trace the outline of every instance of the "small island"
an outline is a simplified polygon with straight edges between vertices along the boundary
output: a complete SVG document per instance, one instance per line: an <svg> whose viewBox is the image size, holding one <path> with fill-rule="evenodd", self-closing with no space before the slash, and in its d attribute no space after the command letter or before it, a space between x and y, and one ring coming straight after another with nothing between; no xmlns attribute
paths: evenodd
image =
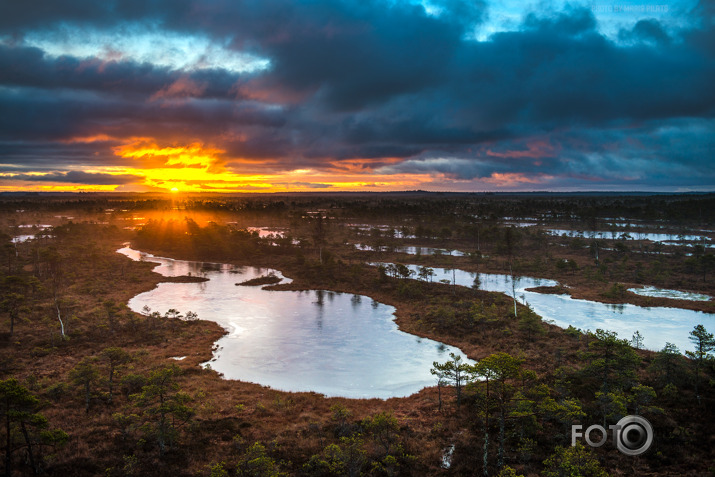
<svg viewBox="0 0 715 477"><path fill-rule="evenodd" d="M270 274L258 277L235 284L237 286L255 286L276 284L281 282L282 278L276 276L276 275L272 273Z"/></svg>

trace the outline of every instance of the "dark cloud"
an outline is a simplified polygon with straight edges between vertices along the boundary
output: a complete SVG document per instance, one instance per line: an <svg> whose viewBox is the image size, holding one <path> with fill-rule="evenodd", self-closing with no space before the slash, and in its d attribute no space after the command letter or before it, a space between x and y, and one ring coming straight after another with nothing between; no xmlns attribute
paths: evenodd
<svg viewBox="0 0 715 477"><path fill-rule="evenodd" d="M595 18L591 10L585 7L575 7L567 6L567 10L563 12L554 12L550 15L539 14L532 12L527 15L523 23L523 31L528 31L543 32L547 31L559 36L571 37L583 34L593 33L597 26Z"/></svg>
<svg viewBox="0 0 715 477"><path fill-rule="evenodd" d="M626 41L632 41L651 42L657 44L661 44L665 45L671 42L671 38L663 26L655 19L640 20L631 30L621 30L619 33L619 39Z"/></svg>
<svg viewBox="0 0 715 477"><path fill-rule="evenodd" d="M66 183L90 185L118 185L136 183L140 181L142 177L134 175L126 174L117 175L101 173L88 173L80 171L70 171L66 172L54 172L41 175L35 175L19 174L9 177L2 177L3 180L19 181L40 182Z"/></svg>
<svg viewBox="0 0 715 477"><path fill-rule="evenodd" d="M0 90L0 140L60 140L103 133L117 138L152 135L169 140L187 140L217 136L232 128L247 126L263 128L280 127L285 121L285 117L279 111L251 101L236 102L228 100L184 98L180 101L155 101L150 97L133 99L119 98L110 95L98 96L91 92L71 90L49 91L32 88L17 88L8 90Z"/></svg>
<svg viewBox="0 0 715 477"><path fill-rule="evenodd" d="M13 47L0 44L0 84L11 86L31 87L50 90L69 89L97 92L103 95L114 95L144 98L166 89L180 80L188 80L205 86L199 96L207 98L235 98L233 89L240 76L218 69L197 71L189 74L173 71L166 67L157 67L147 63L140 64L133 61L104 61L97 59L82 59L66 56L55 58L48 57L37 47Z"/></svg>
<svg viewBox="0 0 715 477"><path fill-rule="evenodd" d="M459 180L489 178L495 173L554 177L553 181L609 180L626 184L676 182L715 183L715 170L708 156L715 131L715 43L712 2L702 2L676 31L656 19L644 18L611 39L601 34L592 10L576 6L560 11L543 10L525 15L519 30L492 34L487 42L468 39L475 26L489 18L489 5L484 2L449 0L434 3L439 13L430 16L422 6L405 1L360 0L298 2L286 0L207 1L175 0L97 2L36 0L32 9L12 1L0 6L0 34L7 38L0 46L0 152L7 162L42 170L55 164L130 165L133 161L115 157L114 148L137 137L152 137L166 145L197 141L225 151L220 158L231 170L266 168L273 171L307 168L334 170L338 161L377 159L371 166L388 173L437 173ZM241 75L221 68L177 71L127 58L108 60L55 57L23 43L23 38L35 31L61 30L80 36L84 30L141 28L214 38L223 45L271 60L269 69ZM108 139L84 143L71 139L102 134Z"/></svg>
<svg viewBox="0 0 715 477"><path fill-rule="evenodd" d="M88 2L80 0L72 0L64 2L57 2L50 0L40 0L33 2L32 9L17 2L3 2L0 18L0 31L20 35L29 29L40 28L55 24L61 21L97 23L109 20L112 8L112 2Z"/></svg>
<svg viewBox="0 0 715 477"><path fill-rule="evenodd" d="M302 182L293 182L288 185L295 187L304 187L314 189L324 189L333 187L333 185L331 184L318 183Z"/></svg>
<svg viewBox="0 0 715 477"><path fill-rule="evenodd" d="M113 154L112 149L117 143L113 141L102 141L94 143L78 144L68 144L60 142L26 141L0 141L0 155L6 165L0 170L4 172L32 171L43 172L56 170L58 166L87 166L91 167L110 166L128 166L128 161Z"/></svg>

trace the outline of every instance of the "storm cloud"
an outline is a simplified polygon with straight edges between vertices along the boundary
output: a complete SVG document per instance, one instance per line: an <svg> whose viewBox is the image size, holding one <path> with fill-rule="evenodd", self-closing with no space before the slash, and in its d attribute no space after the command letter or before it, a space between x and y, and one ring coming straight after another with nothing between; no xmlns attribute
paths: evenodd
<svg viewBox="0 0 715 477"><path fill-rule="evenodd" d="M310 169L316 180L295 180L307 189L326 187L344 175L382 182L406 183L405 176L427 189L475 190L496 189L703 189L715 186L715 87L715 27L711 2L673 3L669 12L628 15L613 21L614 14L602 16L584 4L542 4L538 10L520 11L514 28L495 28L499 4L488 2L448 0L421 3L404 0L226 1L175 0L94 2L38 0L31 8L16 1L0 5L0 152L5 182L37 181L107 185L142 184L141 167L177 167L165 155L151 161L141 154L122 154L131 143L151 143L157 150L198 144L215 152L202 163L209 169L234 174L283 174ZM126 174L98 174L97 167L112 167ZM78 175L77 166L94 172Z"/></svg>
<svg viewBox="0 0 715 477"><path fill-rule="evenodd" d="M68 171L70 172L58 173L55 172L44 175L37 176L33 175L21 174L12 177L13 180L18 180L34 182L64 182L68 183L89 185L93 184L102 185L127 184L135 182L141 177L129 175L113 175L101 173L88 173L80 171Z"/></svg>

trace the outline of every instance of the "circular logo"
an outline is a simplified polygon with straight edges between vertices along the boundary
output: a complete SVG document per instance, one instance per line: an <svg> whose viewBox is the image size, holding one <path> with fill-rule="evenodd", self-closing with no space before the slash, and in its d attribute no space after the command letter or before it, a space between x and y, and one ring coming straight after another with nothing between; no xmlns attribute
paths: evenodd
<svg viewBox="0 0 715 477"><path fill-rule="evenodd" d="M632 456L640 455L649 449L653 440L653 430L651 425L644 417L630 415L622 418L617 424L617 430L615 436L616 446L621 453Z"/></svg>

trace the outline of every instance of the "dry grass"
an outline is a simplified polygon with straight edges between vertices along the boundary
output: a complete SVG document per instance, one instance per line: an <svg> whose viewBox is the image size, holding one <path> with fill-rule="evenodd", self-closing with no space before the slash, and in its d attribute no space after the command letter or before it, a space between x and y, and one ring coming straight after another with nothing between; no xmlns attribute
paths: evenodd
<svg viewBox="0 0 715 477"><path fill-rule="evenodd" d="M31 310L17 326L15 335L0 337L0 361L3 377L16 376L47 402L43 412L52 424L70 433L71 439L49 462L48 475L132 475L181 476L207 475L210 464L225 461L230 468L239 462L249 445L262 441L270 455L295 474L328 444L338 442L338 430L330 407L340 403L352 413L348 423L354 426L379 412L392 412L400 424L400 439L406 451L417 458L403 473L416 475L443 474L440 464L442 449L455 443L455 472L468 474L481 469L477 466L480 430L468 405L457 408L450 391L443 390L444 411L437 411L437 388L428 388L407 398L383 400L358 400L327 398L315 393L284 393L251 383L225 380L198 365L212 358L212 346L226 332L214 322L154 320L131 312L124 306L130 298L168 280L152 272L153 264L134 262L114 252L128 236L112 233L74 236L71 242L58 243L68 277L63 298L73 306L67 310L70 340L60 341L47 294L37 296ZM529 341L510 314L511 303L505 296L443 285L414 283L415 296L403 296L398 280L381 280L375 268L361 266L366 256L336 246L333 268L318 267L312 258L302 259L288 255L255 257L249 264L279 269L294 282L273 288L294 290L318 288L366 295L397 308L396 321L401 330L459 347L471 358L478 359L500 350L525 357L525 368L535 371L542 381L550 382L556 366L580 366L588 340L571 336L558 327L543 324L544 333ZM85 413L79 390L70 387L63 393L52 393L53 387L69 381L69 372L82 358L96 356L108 346L119 346L135 356L133 362L119 372L120 377L132 374L147 375L155 369L175 363L183 372L177 383L189 395L196 414L177 442L163 457L138 428L124 434L112 414L138 412L132 400L118 389L113 403L108 403L106 383L97 383L89 414ZM457 309L460 302L494 304L496 321L466 325L462 322L439 324L427 313L437 305ZM451 266L480 271L504 272L504 261L498 258L477 262L465 257L422 257L429 266ZM544 276L573 286L573 294L584 297L599 296L606 284L544 268ZM523 472L533 474L552 447L541 446L531 467L520 467ZM610 464L626 470L629 462L599 453ZM104 302L113 302L118 306L113 323L108 318ZM403 254L381 255L379 260L409 262ZM19 250L29 264L33 252L30 244ZM588 267L583 252L568 255ZM662 476L680 464L673 462L663 466ZM204 258L188 252L174 258ZM691 468L701 468L702 461L689 462ZM182 362L168 359L173 356L187 356ZM685 407L676 415L687 419ZM653 353L640 352L647 362ZM696 304L709 310L712 304ZM643 298L653 305L659 300ZM553 427L546 423L545 434Z"/></svg>

